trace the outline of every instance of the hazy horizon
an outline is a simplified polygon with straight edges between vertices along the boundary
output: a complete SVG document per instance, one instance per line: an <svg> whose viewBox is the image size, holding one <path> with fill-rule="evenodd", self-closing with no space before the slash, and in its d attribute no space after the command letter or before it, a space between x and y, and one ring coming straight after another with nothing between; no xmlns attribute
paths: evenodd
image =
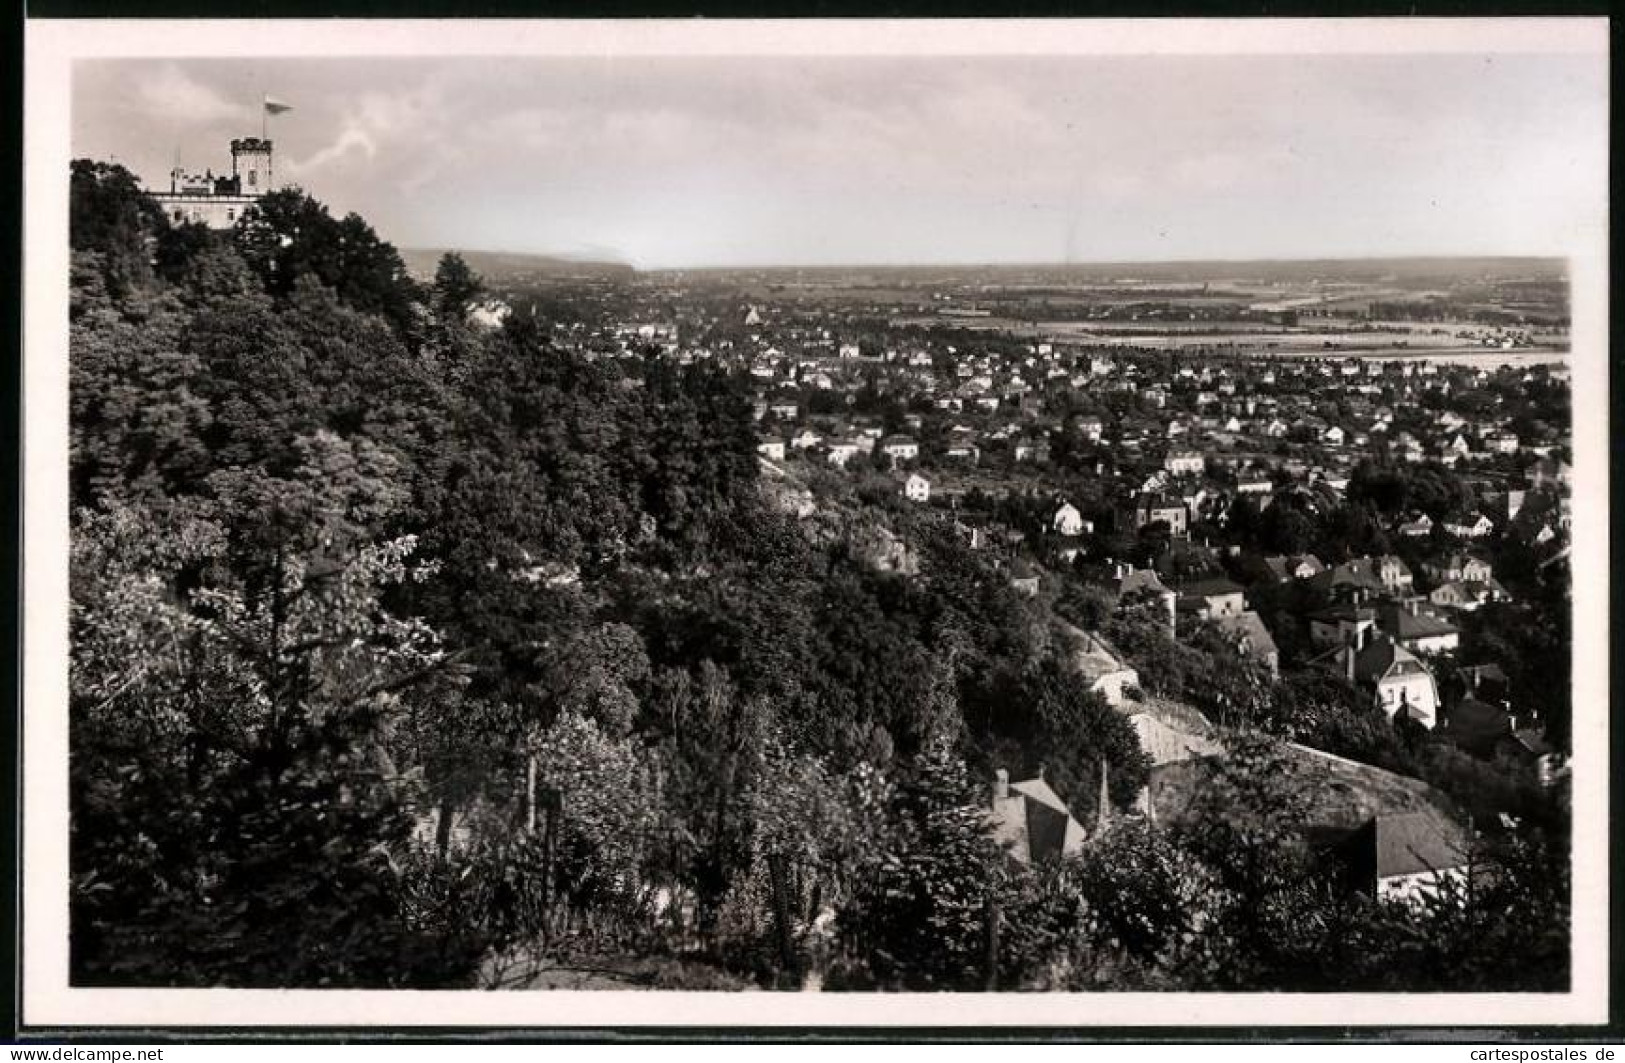
<svg viewBox="0 0 1625 1063"><path fill-rule="evenodd" d="M341 213L359 212L397 247L465 248L612 262L648 269L1092 264L1446 257L1554 257L1575 244L1607 195L1607 64L1605 55L1393 55L1249 56L617 58L84 60L75 67L73 154L121 161L153 188L166 188L169 168L229 170L228 140L261 131L260 98L267 92L295 109L270 121L279 175Z"/></svg>
<svg viewBox="0 0 1625 1063"><path fill-rule="evenodd" d="M402 254L434 254L455 253L466 256L529 258L626 268L641 272L788 270L816 271L993 269L998 270L1098 270L1155 267L1221 267L1381 264L1458 263L1462 262L1519 263L1567 266L1569 259L1561 255L1519 254L1465 254L1429 253L1382 255L1223 258L1210 256L1165 259L1044 261L835 262L808 264L763 261L710 265L686 264L641 266L625 261L557 251L444 245L440 246L400 245Z"/></svg>

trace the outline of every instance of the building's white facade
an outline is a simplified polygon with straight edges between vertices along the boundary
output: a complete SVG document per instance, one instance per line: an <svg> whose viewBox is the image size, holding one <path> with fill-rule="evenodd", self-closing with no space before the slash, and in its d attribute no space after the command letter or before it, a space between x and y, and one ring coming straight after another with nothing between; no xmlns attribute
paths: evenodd
<svg viewBox="0 0 1625 1063"><path fill-rule="evenodd" d="M216 177L210 172L200 175L188 173L178 168L172 171L169 191L149 190L149 194L159 205L172 224L202 224L212 229L233 229L247 209L256 204L261 196L274 190L273 143L268 139L250 137L231 140L232 174Z"/></svg>

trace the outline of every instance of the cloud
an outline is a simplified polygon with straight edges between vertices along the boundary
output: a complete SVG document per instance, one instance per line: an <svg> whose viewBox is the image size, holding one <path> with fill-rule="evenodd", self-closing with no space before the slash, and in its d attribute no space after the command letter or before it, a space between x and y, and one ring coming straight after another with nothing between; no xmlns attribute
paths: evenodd
<svg viewBox="0 0 1625 1063"><path fill-rule="evenodd" d="M442 92L432 83L408 92L373 91L362 94L343 112L335 134L326 145L303 158L288 160L285 173L301 180L339 166L353 156L362 156L370 164L388 166L407 190L422 186L439 167L435 160L444 156L439 149L455 141L456 129Z"/></svg>
<svg viewBox="0 0 1625 1063"><path fill-rule="evenodd" d="M240 120L250 115L250 108L225 96L215 89L196 80L173 63L158 68L137 83L134 97L140 108L146 113L189 124L206 124L226 120Z"/></svg>
<svg viewBox="0 0 1625 1063"><path fill-rule="evenodd" d="M299 160L290 159L283 164L289 177L304 176L327 167L342 157L356 150L373 159L377 154L377 145L367 133L358 126L351 125L345 127L334 141L305 159Z"/></svg>

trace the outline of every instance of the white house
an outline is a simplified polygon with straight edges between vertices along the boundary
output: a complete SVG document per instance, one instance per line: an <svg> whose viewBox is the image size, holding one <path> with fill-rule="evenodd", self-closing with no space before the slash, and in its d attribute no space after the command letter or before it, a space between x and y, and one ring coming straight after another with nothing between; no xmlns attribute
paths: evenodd
<svg viewBox="0 0 1625 1063"><path fill-rule="evenodd" d="M1466 885L1470 871L1469 847L1463 832L1437 813L1412 812L1399 814L1377 814L1360 827L1339 847L1351 876L1352 886L1375 899L1414 903L1450 885Z"/></svg>
<svg viewBox="0 0 1625 1063"><path fill-rule="evenodd" d="M1391 720L1401 713L1430 730L1436 725L1440 702L1434 676L1415 655L1387 637L1363 639L1364 645L1346 645L1342 651L1349 678L1372 693L1374 702Z"/></svg>
<svg viewBox="0 0 1625 1063"><path fill-rule="evenodd" d="M1069 650L1068 662L1089 684L1089 689L1102 694L1108 703L1115 707L1121 707L1126 703L1128 690L1139 687L1140 682L1137 670L1124 662L1120 655L1100 637L1063 622L1060 627L1060 633Z"/></svg>
<svg viewBox="0 0 1625 1063"><path fill-rule="evenodd" d="M917 473L912 473L903 481L903 495L910 501L920 503L926 502L930 499L931 485L927 478Z"/></svg>
<svg viewBox="0 0 1625 1063"><path fill-rule="evenodd" d="M919 455L919 444L913 438L902 435L890 435L881 440L880 445L882 452L892 459L893 463L917 459Z"/></svg>
<svg viewBox="0 0 1625 1063"><path fill-rule="evenodd" d="M1052 520L1052 526L1057 533L1069 537L1084 534L1085 522L1080 511L1069 502L1065 502L1059 507Z"/></svg>
<svg viewBox="0 0 1625 1063"><path fill-rule="evenodd" d="M1478 539L1489 535L1494 529L1494 524L1484 514L1475 512L1467 517L1445 522L1444 527L1446 532L1459 538Z"/></svg>
<svg viewBox="0 0 1625 1063"><path fill-rule="evenodd" d="M829 441L827 452L827 459L830 464L843 468L861 449L855 441L848 439L838 439Z"/></svg>
<svg viewBox="0 0 1625 1063"><path fill-rule="evenodd" d="M1176 476L1189 475L1199 475L1205 471L1205 459L1201 452L1189 450L1175 450L1168 453L1164 460L1164 469L1171 474Z"/></svg>

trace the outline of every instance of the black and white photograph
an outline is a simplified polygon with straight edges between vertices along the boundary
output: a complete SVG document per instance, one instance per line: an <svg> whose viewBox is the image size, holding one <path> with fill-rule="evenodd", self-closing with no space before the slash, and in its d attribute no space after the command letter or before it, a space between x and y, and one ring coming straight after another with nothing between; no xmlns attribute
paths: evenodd
<svg viewBox="0 0 1625 1063"><path fill-rule="evenodd" d="M1607 1016L1607 29L1600 19L1273 23L394 23L31 25L26 333L25 1020L64 1026L207 1021L324 1025L1039 1024L1603 1022Z"/></svg>

